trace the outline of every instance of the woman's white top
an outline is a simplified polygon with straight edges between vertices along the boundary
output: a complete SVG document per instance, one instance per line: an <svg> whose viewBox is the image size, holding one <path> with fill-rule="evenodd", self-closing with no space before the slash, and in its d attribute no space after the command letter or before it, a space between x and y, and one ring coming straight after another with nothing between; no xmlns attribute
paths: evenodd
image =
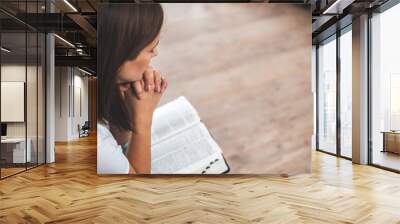
<svg viewBox="0 0 400 224"><path fill-rule="evenodd" d="M123 153L122 147L118 144L106 125L97 122L97 174L125 174L129 173L130 165L129 161Z"/></svg>

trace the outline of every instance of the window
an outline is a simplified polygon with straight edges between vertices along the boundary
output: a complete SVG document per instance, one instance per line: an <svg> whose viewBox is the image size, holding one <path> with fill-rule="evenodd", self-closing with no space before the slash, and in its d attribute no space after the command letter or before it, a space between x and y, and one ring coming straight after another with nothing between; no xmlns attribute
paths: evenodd
<svg viewBox="0 0 400 224"><path fill-rule="evenodd" d="M319 150L348 158L352 158L352 26L350 24L329 38L318 45L317 56L318 93L317 98L318 131L317 146Z"/></svg>
<svg viewBox="0 0 400 224"><path fill-rule="evenodd" d="M400 43L400 33L398 26L400 19L400 6L399 4L381 13L374 14L371 20L371 86L370 101L371 107L370 116L371 124L370 129L372 145L370 159L373 164L396 170L400 170L400 65L399 61Z"/></svg>
<svg viewBox="0 0 400 224"><path fill-rule="evenodd" d="M0 38L1 52L0 65L1 73L0 78L1 86L0 84L1 100L0 111L2 115L0 122L2 126L2 140L0 146L0 178L4 178L11 175L18 173L45 163L45 62L46 55L45 50L45 34L29 26L7 14L1 12L0 17L9 22L2 24L0 32ZM22 13L38 13L43 12L42 6L46 2L42 1L35 1L25 2L19 1L18 6ZM9 6L15 4L9 0L8 2L1 2L0 6Z"/></svg>
<svg viewBox="0 0 400 224"><path fill-rule="evenodd" d="M336 83L336 36L334 36L318 46L318 67L318 115L318 134L317 132L318 149L324 151L332 153L336 153Z"/></svg>
<svg viewBox="0 0 400 224"><path fill-rule="evenodd" d="M352 158L352 37L351 26L349 26L343 30L340 39L340 123L340 154L345 157Z"/></svg>

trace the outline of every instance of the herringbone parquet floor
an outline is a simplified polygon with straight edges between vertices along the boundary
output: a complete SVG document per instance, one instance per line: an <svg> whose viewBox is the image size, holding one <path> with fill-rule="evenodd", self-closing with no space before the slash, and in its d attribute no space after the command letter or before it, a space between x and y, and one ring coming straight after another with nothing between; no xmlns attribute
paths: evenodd
<svg viewBox="0 0 400 224"><path fill-rule="evenodd" d="M66 144L57 144L56 163L39 167L29 171L0 181L0 223L173 223L373 223L400 223L400 175L368 166L352 165L351 162L318 152L313 152L312 173L287 177L281 176L249 176L239 175L222 177L218 176L208 177L192 176L184 177L164 176L160 177L132 176L97 176L96 171L96 146L94 136Z"/></svg>

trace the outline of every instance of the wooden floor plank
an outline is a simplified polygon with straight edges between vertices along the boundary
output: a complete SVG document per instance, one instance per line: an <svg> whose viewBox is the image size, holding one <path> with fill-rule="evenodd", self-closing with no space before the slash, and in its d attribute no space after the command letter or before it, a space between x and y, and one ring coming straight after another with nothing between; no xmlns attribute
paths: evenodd
<svg viewBox="0 0 400 224"><path fill-rule="evenodd" d="M113 175L97 176L96 171L96 143L95 136L64 144L56 144L56 163L42 166L0 181L0 223L120 223L400 223L400 187L400 175L373 167L353 164L349 161L318 152L312 152L312 173L286 177L277 175L240 175L216 177L188 176L183 177L169 176L157 176L157 177Z"/></svg>

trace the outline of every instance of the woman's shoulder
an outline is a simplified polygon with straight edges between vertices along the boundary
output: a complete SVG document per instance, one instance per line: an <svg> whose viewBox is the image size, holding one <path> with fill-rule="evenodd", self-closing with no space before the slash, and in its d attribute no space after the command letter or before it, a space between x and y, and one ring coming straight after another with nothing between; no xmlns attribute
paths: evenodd
<svg viewBox="0 0 400 224"><path fill-rule="evenodd" d="M122 148L117 143L110 131L108 125L98 122L97 125L97 132L98 136L97 141L97 168L98 172L103 174L108 173L120 174L124 173L128 173L130 168L129 163L122 151Z"/></svg>
<svg viewBox="0 0 400 224"><path fill-rule="evenodd" d="M109 128L108 124L99 122L98 121L97 126L98 137L102 138L111 137L112 137L112 135L109 129Z"/></svg>
<svg viewBox="0 0 400 224"><path fill-rule="evenodd" d="M98 147L100 147L104 144L105 144L109 147L117 148L120 147L112 134L109 129L109 126L106 124L98 122L97 125L97 137Z"/></svg>

